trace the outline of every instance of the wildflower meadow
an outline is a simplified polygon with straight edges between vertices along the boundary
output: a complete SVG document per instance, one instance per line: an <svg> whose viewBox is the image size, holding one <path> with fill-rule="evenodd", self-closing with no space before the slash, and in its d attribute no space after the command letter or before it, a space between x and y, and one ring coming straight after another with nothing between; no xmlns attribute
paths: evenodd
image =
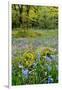
<svg viewBox="0 0 62 90"><path fill-rule="evenodd" d="M11 59L12 58L11 62L12 70L11 74L12 78L12 85L19 85L36 84L45 84L58 83L58 7L50 6L40 6L28 5L12 4L12 55Z"/></svg>

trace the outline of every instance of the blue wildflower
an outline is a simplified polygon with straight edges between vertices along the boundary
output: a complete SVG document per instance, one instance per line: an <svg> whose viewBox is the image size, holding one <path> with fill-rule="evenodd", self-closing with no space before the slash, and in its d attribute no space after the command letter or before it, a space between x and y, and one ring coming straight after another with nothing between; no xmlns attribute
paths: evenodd
<svg viewBox="0 0 62 90"><path fill-rule="evenodd" d="M28 78L29 70L27 69L22 69L22 73L24 76L24 77Z"/></svg>
<svg viewBox="0 0 62 90"><path fill-rule="evenodd" d="M51 55L53 61L54 60L56 59L55 55Z"/></svg>
<svg viewBox="0 0 62 90"><path fill-rule="evenodd" d="M48 71L50 72L52 68L51 66L48 66Z"/></svg>
<svg viewBox="0 0 62 90"><path fill-rule="evenodd" d="M50 76L48 76L48 83L53 83L53 78Z"/></svg>
<svg viewBox="0 0 62 90"><path fill-rule="evenodd" d="M46 63L45 65L49 72L51 71L52 67Z"/></svg>
<svg viewBox="0 0 62 90"><path fill-rule="evenodd" d="M49 57L47 56L46 56L46 60L49 61L53 60Z"/></svg>
<svg viewBox="0 0 62 90"><path fill-rule="evenodd" d="M39 52L38 53L37 59L40 60L41 56Z"/></svg>

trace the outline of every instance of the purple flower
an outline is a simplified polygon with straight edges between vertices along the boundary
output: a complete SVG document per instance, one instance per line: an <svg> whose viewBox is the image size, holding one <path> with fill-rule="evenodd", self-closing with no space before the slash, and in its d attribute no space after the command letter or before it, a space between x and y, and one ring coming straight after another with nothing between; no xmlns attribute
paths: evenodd
<svg viewBox="0 0 62 90"><path fill-rule="evenodd" d="M50 77L52 76L48 76L48 83L53 83L53 78Z"/></svg>
<svg viewBox="0 0 62 90"><path fill-rule="evenodd" d="M27 69L22 69L22 73L24 76L24 77L28 78L28 76L29 70Z"/></svg>

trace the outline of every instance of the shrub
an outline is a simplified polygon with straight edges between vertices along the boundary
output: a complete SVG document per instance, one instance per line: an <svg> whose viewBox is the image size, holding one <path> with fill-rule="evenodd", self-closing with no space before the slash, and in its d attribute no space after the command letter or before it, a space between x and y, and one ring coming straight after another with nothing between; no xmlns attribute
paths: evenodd
<svg viewBox="0 0 62 90"><path fill-rule="evenodd" d="M52 55L56 54L56 50L54 48L46 47L39 47L39 49L37 49L37 52L40 52L41 56L46 56L47 54Z"/></svg>
<svg viewBox="0 0 62 90"><path fill-rule="evenodd" d="M34 63L35 59L35 53L30 51L26 51L23 55L23 58L22 56L21 61L24 66L25 67L29 67Z"/></svg>

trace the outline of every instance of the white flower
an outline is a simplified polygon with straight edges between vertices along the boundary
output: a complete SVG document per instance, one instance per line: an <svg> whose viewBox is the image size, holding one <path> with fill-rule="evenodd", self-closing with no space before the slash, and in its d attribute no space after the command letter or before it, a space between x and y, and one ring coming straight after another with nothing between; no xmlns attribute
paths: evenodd
<svg viewBox="0 0 62 90"><path fill-rule="evenodd" d="M47 72L45 72L45 77L47 74Z"/></svg>
<svg viewBox="0 0 62 90"><path fill-rule="evenodd" d="M23 68L23 65L19 64L19 68Z"/></svg>

